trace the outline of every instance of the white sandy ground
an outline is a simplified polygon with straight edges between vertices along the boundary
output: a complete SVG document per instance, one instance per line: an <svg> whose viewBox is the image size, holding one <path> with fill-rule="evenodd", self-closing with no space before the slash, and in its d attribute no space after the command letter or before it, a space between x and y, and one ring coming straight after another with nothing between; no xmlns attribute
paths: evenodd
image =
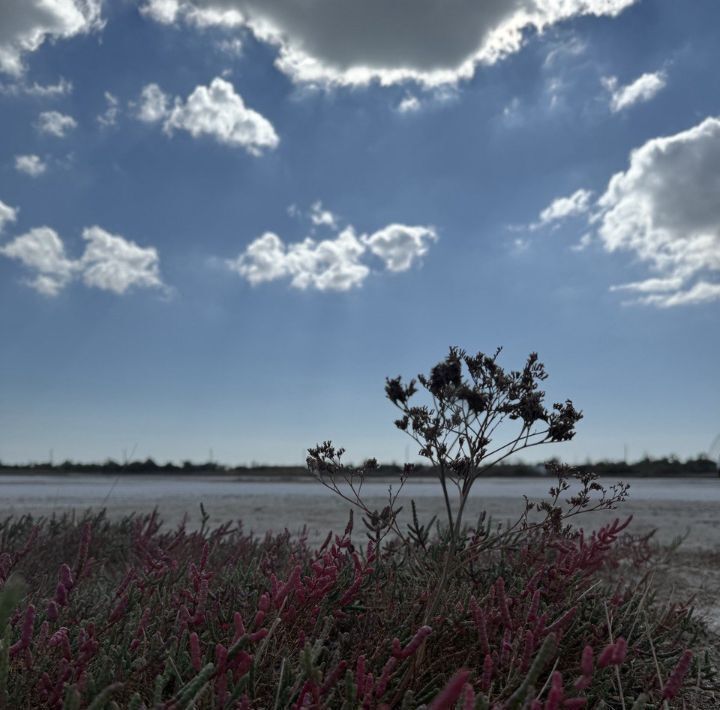
<svg viewBox="0 0 720 710"><path fill-rule="evenodd" d="M287 528L294 532L306 525L311 540L321 540L330 529L338 530L345 526L348 505L314 481L307 479L276 480L262 479L238 479L227 476L208 477L112 476L73 475L63 476L1 475L0 480L0 515L30 513L46 515L61 511L106 508L111 517L151 511L155 506L168 524L175 525L187 512L191 526L199 523L199 503L204 503L213 523L242 519L246 528L259 533ZM634 515L633 529L638 533L657 528L659 540L667 545L677 536L688 533L685 549L720 550L720 478L631 479L630 499L617 511L577 519L577 524L592 528L616 516ZM468 505L465 519L470 525L482 509L499 521L515 518L522 510L523 494L540 501L553 483L545 477L504 479L488 478L477 481ZM427 478L407 483L399 499L408 515L410 499L415 499L421 519L427 519L443 510L439 484ZM397 480L372 480L364 485L363 494L371 506L383 508L389 485L397 486Z"/></svg>
<svg viewBox="0 0 720 710"><path fill-rule="evenodd" d="M242 520L245 529L260 535L269 530L299 532L305 525L310 543L322 542L329 530L341 532L348 519L348 504L311 481L238 481L226 478L169 480L149 477L54 477L0 476L0 517L30 513L40 515L105 507L110 517L116 518L133 513L149 512L156 506L167 525L175 526L187 513L191 529L200 524L200 502L204 503L211 526L230 520ZM656 578L662 581L664 594L679 600L695 594L697 610L715 631L720 632L720 479L632 480L630 498L618 510L593 513L575 518L576 525L591 530L614 518L634 515L630 531L641 534L657 528L655 540L665 546L684 536L683 544L657 569ZM522 510L522 493L538 500L552 483L546 479L491 479L479 482L477 491L468 504L466 522L471 525L483 509L497 522L514 521ZM410 498L415 498L420 521L443 515L443 505L436 485L430 482L408 484L399 501L404 507L400 517L401 525L410 520ZM388 482L374 482L366 486L367 502L373 508L382 509ZM363 539L362 525L356 517L356 536Z"/></svg>

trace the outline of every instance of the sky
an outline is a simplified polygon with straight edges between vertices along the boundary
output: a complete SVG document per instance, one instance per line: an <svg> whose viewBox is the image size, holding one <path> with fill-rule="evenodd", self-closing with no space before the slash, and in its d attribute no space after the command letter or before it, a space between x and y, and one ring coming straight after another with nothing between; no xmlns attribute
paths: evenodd
<svg viewBox="0 0 720 710"><path fill-rule="evenodd" d="M454 345L490 353L502 345L501 363L515 369L535 350L548 369L548 400L572 399L585 416L573 441L533 454L532 461L555 455L567 460L699 454L720 434L720 44L720 5L714 0L395 0L315 0L4 0L0 5L0 461L123 458L218 460L229 463L301 463L306 448L329 438L347 449L349 459L416 460L415 445L392 425L396 413L384 396L384 378L426 371Z"/></svg>

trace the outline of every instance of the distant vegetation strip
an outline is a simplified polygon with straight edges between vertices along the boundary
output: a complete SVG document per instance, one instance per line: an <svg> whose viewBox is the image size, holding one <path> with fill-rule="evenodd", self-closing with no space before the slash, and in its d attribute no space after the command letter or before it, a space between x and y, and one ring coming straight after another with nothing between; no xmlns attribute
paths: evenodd
<svg viewBox="0 0 720 710"><path fill-rule="evenodd" d="M0 462L0 474L29 473L67 474L71 473L136 475L141 474L205 474L251 476L268 476L280 478L295 477L306 477L310 475L306 467L256 464L235 466L212 462L199 462L185 461L179 464L170 462L162 464L150 458L122 463L110 459L100 463L85 463L67 460L61 463L43 462L23 464L7 464ZM717 474L717 463L702 455L684 461L671 457L654 459L646 458L632 463L608 460L584 463L579 468L603 475L630 477L663 477L708 475ZM545 464L509 463L496 465L492 470L491 476L522 477L544 475ZM397 475L404 470L402 465L392 463L378 465L377 469L365 474L369 477L385 478ZM438 474L433 466L417 465L411 477L434 477Z"/></svg>

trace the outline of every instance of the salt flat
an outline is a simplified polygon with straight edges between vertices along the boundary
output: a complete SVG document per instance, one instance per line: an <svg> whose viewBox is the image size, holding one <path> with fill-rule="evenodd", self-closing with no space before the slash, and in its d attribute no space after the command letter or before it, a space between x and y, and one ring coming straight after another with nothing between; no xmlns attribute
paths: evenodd
<svg viewBox="0 0 720 710"><path fill-rule="evenodd" d="M348 519L348 504L312 480L234 479L226 476L176 479L154 476L0 476L0 517L29 513L46 516L66 512L105 508L111 518L157 510L167 525L176 526L187 515L189 528L197 528L201 522L200 503L206 508L211 526L235 520L259 535L271 530L306 531L309 543L321 543L329 530L342 531ZM720 594L720 479L711 478L674 478L666 479L631 479L630 498L615 511L596 512L574 518L575 525L591 530L617 517L634 516L629 532L644 533L657 529L654 539L664 547L683 536L681 547L657 566L657 575L668 598L683 599L695 594L697 607L713 629L720 631L720 608L716 602ZM523 494L536 501L546 497L551 479L539 478L486 478L477 482L467 508L466 521L471 526L483 509L497 524L516 520L523 509ZM419 518L427 522L435 514L442 521L443 507L439 485L432 480L408 481L398 501L403 507L400 517L401 526L410 520L410 500L415 500ZM362 490L370 507L380 509L386 504L388 485L397 486L396 479L368 481ZM354 535L359 542L365 537L358 518Z"/></svg>
<svg viewBox="0 0 720 710"><path fill-rule="evenodd" d="M108 515L115 517L150 511L156 507L167 524L176 525L187 513L191 528L200 522L199 503L203 503L213 525L241 519L244 526L258 533L286 528L294 533L306 527L310 541L321 541L329 530L342 530L347 520L349 505L312 480L235 479L227 476L205 477L122 476L118 477L83 475L51 476L13 475L0 477L0 515L31 513L44 515L72 510L107 508ZM615 517L633 515L632 531L642 532L657 528L656 539L667 545L679 536L686 536L683 549L709 551L720 549L720 478L631 479L630 498L615 511L605 511L575 518L576 525L591 529ZM484 509L497 523L515 519L523 510L523 494L536 501L546 497L552 482L548 477L532 478L484 478L477 482L467 508L466 520L470 525ZM404 507L400 521L409 521L410 499L415 500L420 518L426 520L437 514L442 521L443 505L439 486L434 480L407 481L398 501ZM363 494L371 507L380 509L386 504L388 485L397 486L397 480L374 480L364 483Z"/></svg>

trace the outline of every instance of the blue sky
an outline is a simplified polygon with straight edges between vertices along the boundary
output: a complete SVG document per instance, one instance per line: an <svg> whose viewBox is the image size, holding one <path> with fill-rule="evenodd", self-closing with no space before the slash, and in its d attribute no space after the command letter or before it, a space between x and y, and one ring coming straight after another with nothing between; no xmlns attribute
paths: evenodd
<svg viewBox="0 0 720 710"><path fill-rule="evenodd" d="M329 2L301 6L288 0L10 1L0 13L0 460L121 457L124 450L165 460L216 458L228 462L300 462L305 448L328 437L348 449L349 458L414 459L383 395L384 376L424 371L454 344L487 352L502 344L507 366L518 366L529 351L538 351L549 371L548 396L572 400L586 413L575 440L547 452L575 462L590 458L674 454L684 457L705 451L720 429L720 327L720 49L717 42L720 8L714 0L610 0L477 2Z"/></svg>

